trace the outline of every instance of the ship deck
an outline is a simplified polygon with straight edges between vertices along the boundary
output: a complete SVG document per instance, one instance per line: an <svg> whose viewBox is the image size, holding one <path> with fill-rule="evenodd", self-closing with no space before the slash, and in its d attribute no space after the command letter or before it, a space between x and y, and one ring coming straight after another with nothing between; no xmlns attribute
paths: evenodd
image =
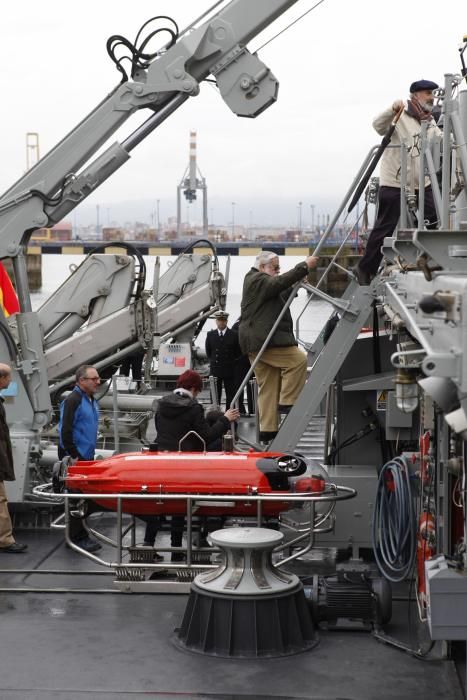
<svg viewBox="0 0 467 700"><path fill-rule="evenodd" d="M112 572L66 548L60 530L16 530L18 540L29 545L28 552L20 555L2 554L0 562L0 635L2 654L0 700L72 700L134 698L221 700L374 700L427 700L432 699L461 700L463 695L454 662L441 658L437 647L423 660L376 640L367 630L319 630L320 644L311 651L283 658L252 660L231 660L191 654L177 649L171 640L182 619L187 600L187 594L122 593L114 587ZM411 607L412 639L407 638L409 607L406 590L401 588L395 595L392 620L385 630L387 635L418 648L429 648L427 632L416 625L416 611Z"/></svg>

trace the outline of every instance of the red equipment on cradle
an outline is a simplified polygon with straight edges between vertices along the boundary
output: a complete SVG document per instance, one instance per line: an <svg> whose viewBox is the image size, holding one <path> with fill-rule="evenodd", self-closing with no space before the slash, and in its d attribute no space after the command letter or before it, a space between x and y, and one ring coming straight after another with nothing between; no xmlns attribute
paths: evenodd
<svg viewBox="0 0 467 700"><path fill-rule="evenodd" d="M65 487L69 493L91 494L96 495L92 500L104 509L117 510L117 499L99 499L99 495L114 494L139 494L152 495L187 494L197 498L196 515L251 515L256 509L256 501L202 501L202 496L255 495L277 495L295 492L294 481L289 478L304 475L307 465L303 458L293 455L256 452L240 453L210 452L206 453L166 452L138 452L121 454L102 460L77 462L61 468L54 476L54 490L61 490ZM122 499L122 511L136 515L186 514L186 497L178 499ZM292 506L286 500L263 501L262 510L264 516L275 516ZM313 477L308 479L301 477L299 491L323 492L325 485L324 479Z"/></svg>

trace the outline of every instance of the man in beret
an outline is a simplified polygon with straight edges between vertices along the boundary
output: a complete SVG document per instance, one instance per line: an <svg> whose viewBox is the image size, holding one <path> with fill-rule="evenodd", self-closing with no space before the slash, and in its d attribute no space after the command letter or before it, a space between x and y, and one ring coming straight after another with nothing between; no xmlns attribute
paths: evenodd
<svg viewBox="0 0 467 700"><path fill-rule="evenodd" d="M397 122L396 127L391 139L391 147L385 150L381 159L377 217L367 243L365 253L354 271L360 285L369 285L378 270L382 257L381 248L384 238L392 235L400 218L401 178L401 143L408 144L407 165L407 186L418 196L420 156L420 138L422 122L427 122L427 137L430 141L439 138L441 134L432 116L434 99L433 91L439 87L434 81L420 80L412 83L410 87L410 96L406 104L400 99L373 120L373 126L380 135L384 135L389 128L396 114L405 107L403 112ZM424 215L429 228L436 228L437 218L429 177L425 177L425 196Z"/></svg>

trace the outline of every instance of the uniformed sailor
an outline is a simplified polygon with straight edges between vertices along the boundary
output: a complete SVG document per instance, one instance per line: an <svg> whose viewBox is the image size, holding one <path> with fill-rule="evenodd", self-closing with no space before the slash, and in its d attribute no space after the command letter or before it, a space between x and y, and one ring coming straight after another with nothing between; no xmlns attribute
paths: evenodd
<svg viewBox="0 0 467 700"><path fill-rule="evenodd" d="M236 392L237 385L235 373L235 362L242 355L238 340L238 335L227 326L228 318L229 314L224 311L217 311L213 317L216 322L216 329L209 331L207 334L205 347L207 356L210 363L210 375L216 378L218 403L221 404L222 392L222 387L224 387L226 398L226 408L229 408Z"/></svg>

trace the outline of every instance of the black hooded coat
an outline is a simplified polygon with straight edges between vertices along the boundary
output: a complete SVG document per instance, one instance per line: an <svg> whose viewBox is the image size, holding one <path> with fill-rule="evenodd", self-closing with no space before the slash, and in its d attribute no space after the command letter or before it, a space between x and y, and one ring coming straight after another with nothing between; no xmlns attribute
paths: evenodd
<svg viewBox="0 0 467 700"><path fill-rule="evenodd" d="M230 427L230 422L222 415L211 425L206 421L203 408L194 398L176 391L163 397L159 402L155 417L155 422L157 433L157 441L159 450L191 452L202 452L210 444L227 432ZM189 431L194 431L201 437L205 444L195 435L191 434L180 445L180 441Z"/></svg>

